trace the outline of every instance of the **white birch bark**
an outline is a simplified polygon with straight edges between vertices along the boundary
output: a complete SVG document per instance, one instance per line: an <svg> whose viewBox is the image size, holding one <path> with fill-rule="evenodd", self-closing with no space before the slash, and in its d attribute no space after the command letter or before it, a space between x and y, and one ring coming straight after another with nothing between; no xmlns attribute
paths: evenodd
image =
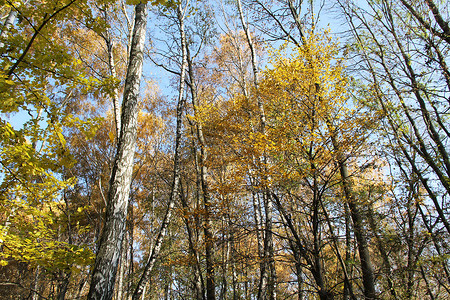
<svg viewBox="0 0 450 300"><path fill-rule="evenodd" d="M143 53L147 20L147 3L140 3L135 6L135 24L125 85L122 110L121 127L121 133L118 142L116 156L111 176L108 197L108 204L106 210L105 222L98 249L89 292L88 299L103 299L108 300L112 299L115 281L125 228L131 179L136 141L137 128L138 102L143 61Z"/></svg>
<svg viewBox="0 0 450 300"><path fill-rule="evenodd" d="M18 12L17 9L16 9L12 7L6 18L3 26L1 30L0 37L0 48L4 47L4 43L1 41L6 38L8 34L8 32L15 21L17 17ZM22 5L26 5L27 4L29 0L25 0Z"/></svg>
<svg viewBox="0 0 450 300"><path fill-rule="evenodd" d="M151 272L161 249L163 240L167 233L168 225L169 225L180 183L180 163L182 118L184 103L184 97L185 77L187 61L186 58L186 41L184 29L184 13L180 2L177 7L177 15L180 28L181 42L182 58L180 76L180 83L178 97L176 124L176 134L175 145L174 162L173 181L167 209L164 218L148 259L141 277L133 294L133 300L139 300L143 294L145 287L149 280Z"/></svg>
<svg viewBox="0 0 450 300"><path fill-rule="evenodd" d="M39 299L38 288L40 287L38 287L40 275L40 269L39 265L36 267L35 274L32 287L32 295L31 299L33 300L37 300Z"/></svg>
<svg viewBox="0 0 450 300"><path fill-rule="evenodd" d="M11 27L15 20L17 15L17 11L15 9L11 8L11 10L8 15L1 31L0 38L0 48L2 48L6 45L1 41L3 40L7 37L9 29Z"/></svg>
<svg viewBox="0 0 450 300"><path fill-rule="evenodd" d="M118 141L120 134L121 123L120 108L119 92L117 87L114 87L113 91L112 92L114 116L116 128L116 140ZM108 57L108 62L111 75L113 78L117 78L117 74L115 65L114 56L113 50L114 44L111 38L110 39L110 34L108 34L109 38L107 41Z"/></svg>
<svg viewBox="0 0 450 300"><path fill-rule="evenodd" d="M120 260L119 273L118 281L117 286L117 291L116 296L117 294L116 300L122 300L123 296L124 281L125 271L125 267L127 264L127 250L126 252L127 246L127 235L125 231L125 235L123 239L122 246L122 251Z"/></svg>

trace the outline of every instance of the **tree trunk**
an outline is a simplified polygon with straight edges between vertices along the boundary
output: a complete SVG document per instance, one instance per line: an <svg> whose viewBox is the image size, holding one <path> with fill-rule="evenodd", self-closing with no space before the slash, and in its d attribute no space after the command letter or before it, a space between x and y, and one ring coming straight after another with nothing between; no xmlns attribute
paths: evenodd
<svg viewBox="0 0 450 300"><path fill-rule="evenodd" d="M13 8L12 7L6 19L0 34L0 48L3 48L5 45L2 40L4 40L7 36L10 28L14 22L16 18L17 14L17 10Z"/></svg>
<svg viewBox="0 0 450 300"><path fill-rule="evenodd" d="M134 300L139 300L150 277L150 274L153 268L162 246L162 242L167 233L168 226L170 222L171 216L175 203L175 199L179 189L180 181L180 163L182 119L184 103L184 91L186 67L186 41L184 29L184 14L180 3L177 7L177 14L180 28L182 55L182 59L180 75L180 82L176 115L176 131L175 144L174 163L172 187L166 212L156 239L153 246L142 275L137 285L132 298Z"/></svg>
<svg viewBox="0 0 450 300"><path fill-rule="evenodd" d="M114 45L113 34L111 28L107 28L104 36L102 37L105 41L107 50L108 58L108 65L110 72L111 76L116 79L117 75L115 62L114 55ZM114 116L116 132L116 141L117 143L120 136L121 122L119 92L117 86L114 86L112 92L113 112ZM104 10L104 19L107 21L112 12L110 11L110 7L107 6ZM133 36L131 30L128 34L129 37ZM129 29L132 28L128 25Z"/></svg>
<svg viewBox="0 0 450 300"><path fill-rule="evenodd" d="M215 279L214 256L214 244L210 218L211 212L211 205L209 193L206 176L207 172L206 162L207 156L206 143L204 138L202 125L201 122L197 122L196 126L197 132L197 137L200 147L200 159L199 163L200 171L200 178L204 207L204 227L203 225L205 242L206 276L206 300L215 300ZM188 47L187 49L187 58L190 81L190 88L194 113L194 117L198 117L198 106L197 91L195 83L195 78L192 61L190 55Z"/></svg>
<svg viewBox="0 0 450 300"><path fill-rule="evenodd" d="M103 299L108 300L112 299L118 263L120 257L122 242L125 230L125 223L127 214L130 186L133 167L133 161L136 143L138 106L138 101L143 61L143 52L147 19L147 4L141 3L135 6L135 23L124 91L121 122L121 133L119 138L115 160L110 180L110 186L108 194L108 204L106 210L105 222L98 249L89 292L88 299Z"/></svg>
<svg viewBox="0 0 450 300"><path fill-rule="evenodd" d="M39 295L38 291L39 287L40 271L40 269L39 264L36 268L34 278L32 283L31 292L31 299L33 300L37 300L39 299Z"/></svg>
<svg viewBox="0 0 450 300"><path fill-rule="evenodd" d="M392 299L398 299L394 284L391 277L391 272L392 268L389 259L388 253L386 250L382 240L377 232L376 222L374 218L374 213L373 208L371 203L368 207L368 212L367 216L371 230L375 238L383 263L383 267L382 269L386 278L391 295Z"/></svg>
<svg viewBox="0 0 450 300"><path fill-rule="evenodd" d="M71 272L65 272L61 271L61 280L59 284L58 285L58 290L57 299L60 300L64 300L69 285L71 274Z"/></svg>
<svg viewBox="0 0 450 300"><path fill-rule="evenodd" d="M184 218L184 219L188 236L189 250L195 261L194 263L193 270L195 283L196 295L198 300L205 300L205 291L204 282L201 271L201 267L199 261L199 257L195 242L194 243L192 228L192 224L191 220L189 216ZM189 207L183 191L182 182L180 182L180 197L183 208L187 211L189 210Z"/></svg>
<svg viewBox="0 0 450 300"><path fill-rule="evenodd" d="M345 263L348 273L349 278L349 282L345 282L344 285L344 293L343 300L348 300L350 295L350 290L353 289L352 284L350 280L352 276L352 269L353 267L350 262L351 258L351 235L350 237L351 232L350 223L351 223L349 210L348 205L347 203L344 203L344 207L345 229Z"/></svg>
<svg viewBox="0 0 450 300"><path fill-rule="evenodd" d="M295 259L297 264L301 264L301 257L306 261L306 265L308 265L311 272L318 288L319 292L319 296L321 300L328 300L333 299L334 295L326 289L323 269L321 266L320 261L317 257L311 257L310 253L314 252L314 250L305 248L302 243L299 233L293 224L291 217L282 205L280 199L276 194L272 192L271 195L274 200L278 210L281 215L283 224L288 228L291 233L293 237L293 241L291 244L291 248Z"/></svg>
<svg viewBox="0 0 450 300"><path fill-rule="evenodd" d="M328 129L333 148L336 153L336 157L339 170L341 176L343 192L349 208L352 221L360 258L365 299L370 300L377 299L375 288L375 278L373 266L371 261L369 249L366 235L366 231L363 224L363 219L359 204L356 199L353 190L353 185L348 173L346 159L338 142L336 139L335 130L328 116L325 121Z"/></svg>
<svg viewBox="0 0 450 300"><path fill-rule="evenodd" d="M117 286L117 294L116 292L117 297L116 300L122 300L123 296L124 281L125 271L125 267L127 263L127 242L126 231L125 234L122 244L122 251L120 260L119 273L118 281Z"/></svg>
<svg viewBox="0 0 450 300"><path fill-rule="evenodd" d="M117 87L114 87L112 93L113 91L113 106L114 116L116 128L116 137L117 141L120 136L121 121L120 118L120 110L119 93ZM117 76L114 58L113 51L114 43L109 39L108 41L107 39L108 56L108 60L110 71L112 77L117 78Z"/></svg>
<svg viewBox="0 0 450 300"><path fill-rule="evenodd" d="M268 189L264 185L263 190L263 197L265 208L265 212L266 216L265 221L264 249L263 258L260 269L260 284L258 290L258 299L275 299L276 287L275 288L276 279L276 275L273 244L272 225L273 204ZM255 88L258 89L259 80L258 75L258 70L256 62L256 57L254 44L250 32L249 28L244 18L242 7L241 0L237 0L237 6L241 23L245 33L251 56L251 62L253 73L253 83ZM266 117L263 103L259 96L257 98L257 102L260 121L260 132L264 135L266 131ZM260 159L265 169L267 164L266 152ZM265 183L266 182L270 181L270 178L264 178ZM267 170L265 170L264 174L268 174Z"/></svg>
<svg viewBox="0 0 450 300"><path fill-rule="evenodd" d="M362 272L365 300L371 300L376 299L375 285L374 283L375 279L374 274L373 267L370 256L369 249L366 237L366 233L362 223L363 221L359 206L353 194L346 164L342 159L339 159L339 166L345 198L347 199L353 224L354 231L358 247L358 251L360 258Z"/></svg>

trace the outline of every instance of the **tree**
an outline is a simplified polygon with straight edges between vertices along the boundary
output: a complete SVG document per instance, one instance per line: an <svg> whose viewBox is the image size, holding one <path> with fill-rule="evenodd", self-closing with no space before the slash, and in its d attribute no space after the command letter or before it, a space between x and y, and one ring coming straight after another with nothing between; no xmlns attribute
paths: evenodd
<svg viewBox="0 0 450 300"><path fill-rule="evenodd" d="M18 294L28 293L34 298L42 291L53 289L54 297L64 297L66 288L64 283L66 275L77 269L83 269L85 264L90 264L91 252L84 243L72 242L68 222L73 215L67 208L64 197L64 192L76 182L75 178L66 175L65 171L74 164L73 156L68 152L64 131L79 125L72 117L62 113L74 97L73 89L75 85L87 95L98 95L108 89L104 81L91 82L76 57L69 40L65 38L74 24L89 23L100 31L103 25L94 19L88 1L78 1L77 6L74 1L16 1L2 6L2 9L8 16L1 35L2 69L0 92L2 99L1 133L2 211L1 217L2 223L2 264L28 265L33 277L33 283L26 287L20 283L12 283L22 289ZM20 119L21 115L13 117L18 112L25 116L22 123L11 125L8 116L16 120ZM90 130L95 131L94 121L85 123L93 125Z"/></svg>
<svg viewBox="0 0 450 300"><path fill-rule="evenodd" d="M337 176L342 155L341 149L348 149L345 153L345 164L351 157L360 155L372 120L363 117L358 110L350 109L350 97L346 92L348 81L343 73L342 61L332 64L337 46L326 39L321 40L311 33L305 40L305 45L288 49L294 53L289 58L282 52L277 52L273 60L273 68L262 72L263 78L251 97L260 97L266 110L267 122L267 130L265 134L251 131L251 125L257 115L247 113L257 111L257 104L246 97L236 96L229 105L229 113L220 118L221 110L212 109L205 113L209 119L222 118L222 122L210 124L215 131L222 127L221 139L227 137L224 142L237 156L234 161L242 161L242 165L234 165L251 178L266 178L266 182L282 222L285 226L292 243L299 267L304 259L318 286L318 292L322 299L332 298L333 294L325 280L325 268L322 262L324 250L323 234L328 235L332 241L334 233L324 233L322 224L326 224L329 214L326 208L330 191L340 194L333 186L338 182L345 182ZM308 211L310 232L303 232L302 227L295 226L294 222L306 222L298 216L299 211ZM254 169L254 158L267 152L268 161L264 169ZM284 203L291 197L303 201L306 207L291 211L290 207L297 205ZM356 205L360 205L355 198L344 201ZM346 268L341 256L340 267ZM340 245L335 244L335 251L339 252ZM356 131L361 138L352 138ZM343 279L348 283L350 279L347 277ZM360 232L365 237L366 233Z"/></svg>
<svg viewBox="0 0 450 300"><path fill-rule="evenodd" d="M427 199L407 208L405 214L414 219L418 208L434 208L429 212L436 223L435 231L444 230L449 233L448 215L446 213L447 178L448 168L446 144L449 136L444 115L448 102L444 95L448 92L447 63L442 55L448 48L446 37L446 28L440 4L430 1L422 1L412 4L401 2L382 1L378 3L368 3L364 8L353 3L341 3L341 8L352 32L354 38L347 50L357 54L361 78L361 82L366 84L365 93L371 97L364 103L371 109L384 115L381 134L387 147L383 154L390 159L393 168L398 168L392 174L400 184L410 183L411 192L419 196L419 189L427 194ZM411 246L405 264L414 269L414 255L424 256L421 250ZM405 293L406 297L412 297L414 276L410 274L409 287ZM409 229L404 239L410 240L415 234L414 226L405 226ZM429 287L429 278L419 278L423 283ZM428 294L431 298L436 292L428 289ZM403 196L398 194L399 206L402 202Z"/></svg>
<svg viewBox="0 0 450 300"><path fill-rule="evenodd" d="M450 39L444 2L370 1L364 4L341 0L334 4L348 28L344 43L338 43L334 31L320 29L319 15L328 14L323 1L282 0L194 1L150 1L152 15L146 18L146 1L34 0L8 1L0 9L0 99L0 203L0 285L4 299L126 298L204 299L441 299L450 295L448 196L448 143L447 114L449 81L446 55ZM139 87L142 69L146 87ZM145 39L147 19L149 38Z"/></svg>
<svg viewBox="0 0 450 300"><path fill-rule="evenodd" d="M180 163L182 120L184 107L185 79L187 68L187 62L186 39L184 25L184 20L187 9L182 7L182 3L179 3L176 10L180 33L181 55L181 63L179 87L176 114L176 123L175 144L173 168L172 183L167 209L147 261L144 268L142 276L140 278L133 295L133 299L136 300L140 299L145 286L149 280L151 272L161 249L163 240L166 235L177 195L179 193L180 183Z"/></svg>
<svg viewBox="0 0 450 300"><path fill-rule="evenodd" d="M123 97L120 135L118 141L116 155L111 175L106 211L105 222L96 257L88 299L112 299L118 263L121 253L122 242L125 230L125 222L127 214L130 187L136 141L137 127L138 103L143 61L143 52L147 19L147 3L140 3L135 6L135 18L132 41Z"/></svg>

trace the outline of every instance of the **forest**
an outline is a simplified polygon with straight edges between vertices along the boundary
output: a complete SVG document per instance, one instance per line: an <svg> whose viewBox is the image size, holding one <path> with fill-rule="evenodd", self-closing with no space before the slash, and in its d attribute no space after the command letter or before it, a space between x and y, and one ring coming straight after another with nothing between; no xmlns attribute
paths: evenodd
<svg viewBox="0 0 450 300"><path fill-rule="evenodd" d="M106 300L177 299L212 300L216 299L301 300L450 299L450 171L450 2L445 0L139 0L0 0L0 299L58 300L71 299Z"/></svg>

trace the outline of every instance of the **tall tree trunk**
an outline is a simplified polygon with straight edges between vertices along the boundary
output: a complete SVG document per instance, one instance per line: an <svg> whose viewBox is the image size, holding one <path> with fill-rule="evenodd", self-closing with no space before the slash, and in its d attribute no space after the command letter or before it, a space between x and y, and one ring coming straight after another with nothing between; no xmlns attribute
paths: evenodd
<svg viewBox="0 0 450 300"><path fill-rule="evenodd" d="M352 221L360 258L365 299L370 300L377 299L375 288L375 279L374 270L371 259L367 239L367 235L363 223L363 217L360 209L360 205L355 197L353 190L353 184L348 172L346 158L336 138L335 128L328 116L325 116L325 122L328 129L333 148L336 153L336 158L341 178L343 192L349 208ZM320 92L320 86L316 86L316 93Z"/></svg>
<svg viewBox="0 0 450 300"><path fill-rule="evenodd" d="M234 233L234 229L232 229L230 233L230 240L231 264L232 285L232 291L233 295L232 298L233 300L237 300L237 287L237 280L236 265L236 261L234 252L235 246ZM231 221L229 225L231 228Z"/></svg>
<svg viewBox="0 0 450 300"><path fill-rule="evenodd" d="M89 292L88 299L103 299L108 300L112 299L118 263L120 257L122 242L124 234L133 165L133 161L136 143L138 106L138 102L143 61L143 53L147 20L147 3L140 3L135 6L135 21L129 62L127 70L123 100L120 135L114 164L111 175L106 212L105 222L98 249Z"/></svg>
<svg viewBox="0 0 450 300"><path fill-rule="evenodd" d="M139 300L143 293L145 286L149 280L151 272L161 249L163 240L167 233L168 225L169 225L177 193L178 193L180 182L180 164L182 119L184 103L184 92L186 68L187 63L186 58L186 41L184 29L184 12L182 9L180 2L177 7L177 16L180 28L181 42L182 58L180 76L180 82L176 115L176 133L175 142L174 165L172 186L167 209L157 236L146 264L142 275L134 291L132 299L135 300Z"/></svg>
<svg viewBox="0 0 450 300"><path fill-rule="evenodd" d="M272 192L271 196L274 200L278 210L280 212L282 221L292 234L293 240L291 243L291 248L294 254L294 257L296 261L296 264L301 264L301 257L306 261L306 265L310 267L309 268L318 287L319 291L319 296L321 300L328 300L333 299L334 295L326 289L323 269L320 264L320 261L309 255L315 250L305 248L302 243L299 233L295 227L289 213L285 209L282 205L280 199L276 194Z"/></svg>
<svg viewBox="0 0 450 300"><path fill-rule="evenodd" d="M265 224L264 247L263 258L260 270L261 272L260 284L258 289L258 299L275 299L275 291L276 275L273 242L273 237L272 233L273 205L268 189L264 185L263 190L263 197L265 208ZM253 83L255 88L258 89L259 78L258 77L258 70L256 60L255 46L248 26L245 20L242 8L241 0L237 0L237 6L242 27L246 35L246 39L250 50L251 58L251 62L253 73ZM257 98L257 102L260 121L260 132L264 135L266 131L266 117L263 103L259 96ZM267 158L265 152L260 159L264 168L267 166ZM269 181L269 178L264 178L264 182ZM268 174L267 170L265 170L264 174Z"/></svg>
<svg viewBox="0 0 450 300"><path fill-rule="evenodd" d="M318 291L320 299L323 300L328 299L329 294L326 283L325 278L322 274L324 274L321 253L320 227L319 212L319 199L316 168L312 160L312 152L311 148L308 154L311 161L310 165L311 167L313 180L312 187L313 191L312 200L312 214L310 215L312 227L313 242L311 251L313 262L314 260L315 271L319 280L316 280L318 287L319 291Z"/></svg>
<svg viewBox="0 0 450 300"><path fill-rule="evenodd" d="M192 223L191 218L188 216L184 218L184 219L188 236L189 250L194 260L193 272L194 272L195 287L198 300L205 300L205 291L204 282L199 261L199 257L195 242L193 236L192 227ZM188 204L183 191L182 182L180 182L180 197L183 208L188 212L189 208Z"/></svg>
<svg viewBox="0 0 450 300"><path fill-rule="evenodd" d="M133 205L129 205L129 212L130 218L129 226L127 234L128 234L128 247L127 252L129 251L127 258L128 262L127 277L130 278L134 278L135 274L134 265L133 263L134 259L134 227L135 225L133 219L134 221L134 207ZM132 280L128 280L128 283L125 291L126 291L125 299L129 299L132 292L133 283Z"/></svg>
<svg viewBox="0 0 450 300"><path fill-rule="evenodd" d="M117 141L120 136L121 121L120 118L120 105L118 88L114 87L112 93L113 91L113 106L114 116L116 128L116 133ZM109 39L107 43L108 53L108 59L110 71L112 77L117 78L117 76L114 58L113 51L114 43L110 40Z"/></svg>
<svg viewBox="0 0 450 300"><path fill-rule="evenodd" d="M117 78L116 66L114 56L114 45L113 34L111 28L107 28L105 34L102 36L106 44L107 51L108 57L108 65L110 73L113 78ZM120 135L121 122L119 92L117 86L114 86L112 92L113 112L114 116L116 132L116 142L118 142ZM108 5L103 11L105 19L107 22L111 14L110 8ZM131 37L133 32L129 31L127 36ZM128 25L129 30L132 28Z"/></svg>
<svg viewBox="0 0 450 300"><path fill-rule="evenodd" d="M341 178L345 197L348 203L353 224L354 231L358 247L358 251L360 258L362 272L365 300L371 300L376 299L375 283L375 279L373 267L370 256L365 230L363 224L363 218L358 204L354 196L351 183L349 177L347 166L344 160L341 157L338 162L340 169Z"/></svg>
<svg viewBox="0 0 450 300"><path fill-rule="evenodd" d="M59 274L60 280L58 284L57 293L57 299L60 300L64 300L69 284L70 278L72 273L70 270L64 271L66 270L60 270ZM67 197L66 196L66 190L64 190L63 193L63 197L65 205L65 214L67 217L67 228L68 240L69 244L73 244L72 232L71 223L71 215L69 207L69 201ZM36 145L33 145L34 149ZM60 240L59 236L57 240Z"/></svg>
<svg viewBox="0 0 450 300"><path fill-rule="evenodd" d="M259 195L253 191L252 192L252 201L254 212L254 218L256 230L256 234L258 250L258 255L261 260L263 258L264 250L263 237L264 235L262 229L262 210L260 202Z"/></svg>
<svg viewBox="0 0 450 300"><path fill-rule="evenodd" d="M344 293L343 298L346 297L348 298L350 296L352 300L356 300L356 298L353 292L353 288L350 282L347 270L347 266L343 259L339 249L338 238L334 233L333 226L332 226L330 218L323 202L321 198L320 200L320 204L327 223L328 224L329 232L330 235L334 245L336 255L340 265L341 265L342 271L344 278Z"/></svg>
<svg viewBox="0 0 450 300"><path fill-rule="evenodd" d="M383 267L382 269L387 281L389 289L392 299L398 299L393 280L392 281L391 275L391 270L392 268L389 259L389 257L382 240L377 232L376 222L374 218L374 211L371 203L368 207L368 212L367 217L372 232L375 238L383 263Z"/></svg>
<svg viewBox="0 0 450 300"><path fill-rule="evenodd" d="M201 122L196 122L197 137L200 148L200 158L199 162L201 187L204 207L204 223L203 227L204 231L205 247L206 271L206 300L215 300L215 278L214 255L214 241L211 226L211 205L210 198L206 176L207 172L206 162L207 156L206 144L204 136ZM190 81L190 89L194 113L194 117L198 117L198 107L197 90L195 82L195 77L193 67L193 63L189 52L189 48L187 48L187 55L188 69Z"/></svg>
<svg viewBox="0 0 450 300"><path fill-rule="evenodd" d="M351 279L352 275L352 269L353 267L350 262L351 260L351 232L350 223L351 223L349 210L348 205L347 203L344 203L344 207L345 229L345 263L348 273L349 279ZM344 283L344 293L343 300L348 300L350 295L350 290L353 289L351 281L349 280L349 281Z"/></svg>
<svg viewBox="0 0 450 300"><path fill-rule="evenodd" d="M204 231L205 245L206 253L205 251L206 259L206 288L207 300L215 300L215 279L214 256L214 250L213 235L211 230L210 207L210 201L209 197L204 195L204 207L205 211L204 222ZM206 191L206 184L202 184L205 188Z"/></svg>

